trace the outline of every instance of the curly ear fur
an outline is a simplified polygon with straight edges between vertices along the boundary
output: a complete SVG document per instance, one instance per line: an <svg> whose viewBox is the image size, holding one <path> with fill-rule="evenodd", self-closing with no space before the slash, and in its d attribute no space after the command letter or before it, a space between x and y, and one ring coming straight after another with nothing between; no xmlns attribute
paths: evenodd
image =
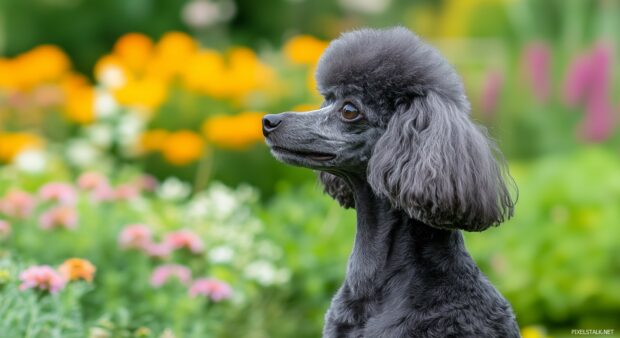
<svg viewBox="0 0 620 338"><path fill-rule="evenodd" d="M428 91L425 96L417 97L408 105L401 105L389 122L386 130L375 146L368 168L368 181L377 194L387 197L394 206L407 212L410 216L435 227L451 229L458 228L469 231L481 231L493 225L497 225L512 216L514 204L504 181L503 173L505 168L503 159L495 157L496 147L486 136L485 132L469 120L467 99L463 96L451 100L438 92Z"/></svg>
<svg viewBox="0 0 620 338"><path fill-rule="evenodd" d="M323 186L325 194L326 193L337 201L338 201L341 206L345 208L355 208L355 202L353 193L351 189L343 179L341 178L326 172L320 172L318 176L319 181Z"/></svg>

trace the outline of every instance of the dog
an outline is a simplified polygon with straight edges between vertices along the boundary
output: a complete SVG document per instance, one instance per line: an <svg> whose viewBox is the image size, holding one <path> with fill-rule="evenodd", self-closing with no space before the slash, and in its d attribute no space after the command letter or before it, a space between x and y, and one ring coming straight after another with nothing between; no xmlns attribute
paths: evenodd
<svg viewBox="0 0 620 338"><path fill-rule="evenodd" d="M406 28L397 27L388 29L364 29L345 33L331 43L321 57L315 74L319 91L325 99L321 108L310 112L271 114L263 117L263 132L273 157L285 163L317 170L325 191L346 208L355 208L357 216L357 231L344 282L333 298L325 317L323 337L387 338L398 337L449 338L463 337L478 338L507 338L520 337L518 326L510 305L481 272L466 250L461 231L481 231L501 223L513 215L515 200L511 195L514 182L508 173L504 159L484 130L469 119L470 108L460 77L440 53Z"/></svg>

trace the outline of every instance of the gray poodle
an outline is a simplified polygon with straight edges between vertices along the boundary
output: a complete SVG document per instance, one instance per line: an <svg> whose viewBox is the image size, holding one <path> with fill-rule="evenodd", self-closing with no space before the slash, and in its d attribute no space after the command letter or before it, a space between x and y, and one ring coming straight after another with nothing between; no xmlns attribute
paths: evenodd
<svg viewBox="0 0 620 338"><path fill-rule="evenodd" d="M512 217L514 203L504 180L512 183L500 154L481 128L469 119L470 108L460 78L446 60L434 49L404 27L381 30L366 29L347 33L332 42L320 59L316 75L319 90L325 99L321 109L303 113L286 113L264 116L263 132L274 156L283 162L320 171L319 178L328 193L344 207L357 209L357 232L344 283L334 297L325 318L324 337L426 337L430 338L483 337L511 338L520 336L511 306L483 275L466 250L461 231L482 231Z"/></svg>

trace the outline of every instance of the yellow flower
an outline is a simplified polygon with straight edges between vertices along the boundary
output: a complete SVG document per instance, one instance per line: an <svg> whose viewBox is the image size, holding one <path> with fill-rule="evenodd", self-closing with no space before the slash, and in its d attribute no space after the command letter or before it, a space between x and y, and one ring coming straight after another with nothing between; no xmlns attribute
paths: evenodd
<svg viewBox="0 0 620 338"><path fill-rule="evenodd" d="M145 152L150 152L157 151L161 150L163 145L166 141L166 140L169 135L169 131L162 129L153 129L144 132L141 135L140 141L141 145L141 150Z"/></svg>
<svg viewBox="0 0 620 338"><path fill-rule="evenodd" d="M158 66L162 67L162 71L172 74L179 74L188 60L197 50L198 46L195 40L185 33L179 32L168 32L158 41L156 48L156 54L155 58Z"/></svg>
<svg viewBox="0 0 620 338"><path fill-rule="evenodd" d="M0 60L0 86L6 88L20 90L28 90L40 84L53 82L59 80L70 68L70 63L69 59L61 49L55 46L49 45L41 45L12 59L4 59Z"/></svg>
<svg viewBox="0 0 620 338"><path fill-rule="evenodd" d="M168 88L166 84L163 80L154 78L144 78L129 81L123 86L115 91L114 92L114 96L120 104L138 107L151 111L160 107L166 100L168 93Z"/></svg>
<svg viewBox="0 0 620 338"><path fill-rule="evenodd" d="M533 326L529 326L527 327L526 327L521 330L521 334L522 338L550 338L545 334L543 330L542 330L538 327Z"/></svg>
<svg viewBox="0 0 620 338"><path fill-rule="evenodd" d="M43 141L39 136L25 132L14 132L10 133L0 133L0 162L9 163L20 153L26 150L33 149L37 149L43 147Z"/></svg>
<svg viewBox="0 0 620 338"><path fill-rule="evenodd" d="M288 60L295 64L305 64L310 65L316 63L327 46L327 42L320 40L308 35L300 35L292 38L285 43L283 51Z"/></svg>
<svg viewBox="0 0 620 338"><path fill-rule="evenodd" d="M263 139L261 121L264 113L260 112L244 112L234 116L216 116L208 119L203 123L202 130L208 141L223 148L232 149L243 149Z"/></svg>
<svg viewBox="0 0 620 338"><path fill-rule="evenodd" d="M114 46L114 54L130 69L137 71L141 71L145 66L152 55L154 47L151 39L145 35L138 33L130 33L121 37Z"/></svg>
<svg viewBox="0 0 620 338"><path fill-rule="evenodd" d="M213 94L218 97L223 96L223 86L220 85L225 76L225 65L223 56L216 51L210 50L202 50L189 58L185 66L182 70L182 79L184 84L188 89Z"/></svg>
<svg viewBox="0 0 620 338"><path fill-rule="evenodd" d="M83 124L87 124L93 122L95 118L95 92L94 88L87 86L78 87L76 86L66 91L66 99L64 113L67 119L76 123Z"/></svg>
<svg viewBox="0 0 620 338"><path fill-rule="evenodd" d="M92 263L87 260L78 258L72 258L65 261L59 268L59 272L68 280L85 280L89 282L92 282L96 269Z"/></svg>
<svg viewBox="0 0 620 338"><path fill-rule="evenodd" d="M185 165L197 160L202 156L204 148L204 140L197 134L188 130L180 130L169 134L160 148L163 156L166 161L174 165Z"/></svg>
<svg viewBox="0 0 620 338"><path fill-rule="evenodd" d="M237 47L229 50L229 70L224 83L228 86L229 96L235 98L241 98L253 91L266 87L273 82L273 71L267 66L261 63L254 51L248 48Z"/></svg>

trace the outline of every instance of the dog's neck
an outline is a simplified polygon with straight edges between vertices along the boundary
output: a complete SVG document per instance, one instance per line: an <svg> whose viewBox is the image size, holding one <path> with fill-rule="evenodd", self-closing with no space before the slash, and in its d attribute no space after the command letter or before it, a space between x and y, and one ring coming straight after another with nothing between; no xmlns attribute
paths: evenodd
<svg viewBox="0 0 620 338"><path fill-rule="evenodd" d="M465 250L462 234L457 230L444 230L432 227L409 217L404 211L395 209L387 199L376 195L366 180L349 178L349 183L354 193L357 216L357 231L353 250L350 257L347 272L347 282L352 290L366 294L383 287L386 282L385 278L401 272L414 270L417 274L432 273L450 273L464 264L470 266L473 262Z"/></svg>

